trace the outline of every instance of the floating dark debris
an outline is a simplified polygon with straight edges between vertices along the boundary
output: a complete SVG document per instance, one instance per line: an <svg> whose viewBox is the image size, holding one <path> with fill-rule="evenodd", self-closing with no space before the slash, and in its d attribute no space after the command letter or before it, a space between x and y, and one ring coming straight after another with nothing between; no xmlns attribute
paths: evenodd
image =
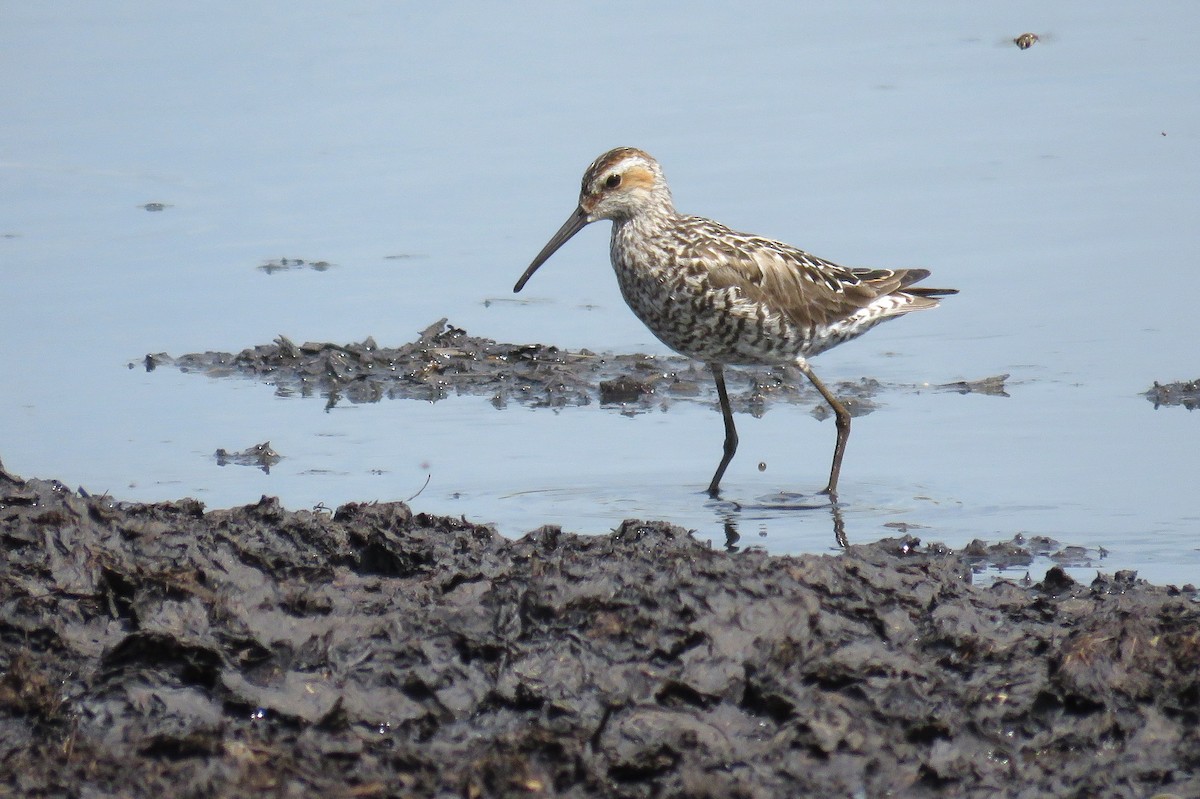
<svg viewBox="0 0 1200 799"><path fill-rule="evenodd" d="M1015 37L1012 41L1020 50L1026 50L1030 48L1036 43L1040 41L1038 34L1027 32Z"/></svg>
<svg viewBox="0 0 1200 799"><path fill-rule="evenodd" d="M1200 379L1191 381L1183 381L1161 384L1156 381L1151 388L1143 394L1154 404L1156 409L1161 406L1182 406L1190 411L1200 408Z"/></svg>
<svg viewBox="0 0 1200 799"><path fill-rule="evenodd" d="M956 392L964 394L971 393L1008 397L1006 390L1006 381L1010 377L1008 373L972 381L957 381L936 386L939 389Z"/></svg>
<svg viewBox="0 0 1200 799"><path fill-rule="evenodd" d="M272 449L269 441L249 447L239 452L229 452L224 449L217 449L215 453L216 462L220 467L230 464L254 466L269 474L270 467L278 463L283 458Z"/></svg>
<svg viewBox="0 0 1200 799"><path fill-rule="evenodd" d="M276 272L305 269L322 272L332 268L333 264L323 260L311 261L295 258L282 258L275 260L267 261L256 268L270 275Z"/></svg>

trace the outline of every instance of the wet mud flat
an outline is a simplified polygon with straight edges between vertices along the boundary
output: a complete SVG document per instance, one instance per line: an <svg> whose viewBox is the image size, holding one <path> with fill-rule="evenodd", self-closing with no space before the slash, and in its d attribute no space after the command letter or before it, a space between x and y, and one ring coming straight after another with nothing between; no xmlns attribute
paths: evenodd
<svg viewBox="0 0 1200 799"><path fill-rule="evenodd" d="M321 397L330 408L342 402L371 403L391 398L435 401L454 395L486 396L497 409L512 403L551 408L599 403L616 406L629 413L666 408L678 401L715 402L715 389L707 366L687 357L568 350L543 344L512 344L472 335L442 319L422 330L417 339L397 347L379 346L372 337L358 343L293 342L282 335L270 344L249 347L238 353L208 352L172 356L166 353L146 354L142 365L150 372L164 365L215 378L244 377L271 383L281 395ZM761 415L771 401L812 404L815 416L828 415L828 407L803 376L791 367L731 369L727 376L734 410ZM839 383L834 388L854 416L869 413L877 406L876 396L888 390L932 390L1005 396L1006 374L938 385L885 384L870 378Z"/></svg>
<svg viewBox="0 0 1200 799"><path fill-rule="evenodd" d="M331 512L289 511L272 499L230 510L207 510L195 499L135 505L0 471L0 796L651 797L909 796L920 797L1200 796L1200 607L1193 587L1153 587L1126 572L1079 584L1055 567L1037 583L972 585L970 557L906 537L849 547L839 555L789 557L714 549L668 523L628 520L608 536L579 536L548 526L509 541L489 527L414 512L404 503L347 504Z"/></svg>

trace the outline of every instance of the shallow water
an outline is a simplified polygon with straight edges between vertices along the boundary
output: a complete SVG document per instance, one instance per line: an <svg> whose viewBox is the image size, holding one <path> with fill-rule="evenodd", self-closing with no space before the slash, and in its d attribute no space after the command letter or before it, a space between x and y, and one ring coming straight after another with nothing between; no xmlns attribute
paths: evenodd
<svg viewBox="0 0 1200 799"><path fill-rule="evenodd" d="M6 80L0 88L0 261L7 297L0 321L0 456L8 469L141 501L195 495L215 508L277 494L289 507L411 497L418 510L461 513L515 535L546 522L598 533L630 515L668 519L723 541L732 521L744 546L815 552L835 547L829 510L780 507L779 492L812 492L824 484L834 429L799 406L774 405L761 419L738 415L742 443L717 504L702 494L720 453L721 425L715 408L685 403L631 417L606 407L498 410L481 397L333 407L316 398L278 397L268 385L138 367L145 352L233 351L272 340L403 343L441 316L479 336L605 351L665 351L623 305L607 262L607 226L586 230L548 262L515 302L510 286L573 206L582 168L607 147L632 143L660 157L680 208L788 241L847 264L930 267L933 283L961 289L938 310L886 325L814 362L828 383L868 376L897 383L934 384L1010 372L1009 397L894 391L854 424L840 490L850 540L870 540L907 524L921 539L961 543L1039 534L1109 553L1094 565L1176 583L1200 581L1197 418L1181 408L1156 409L1140 395L1154 382L1198 377L1189 282L1200 240L1200 140L1198 19L1188 5L1102 8L1086 3L970 8L956 4L864 4L852 14L780 4L751 18L694 6L541 7L537 24L491 4L185 7L136 4L9 8L0 33ZM269 471L215 464L216 448L239 449L267 440L285 459ZM284 257L330 262L331 268L265 272L258 266ZM1025 52L1005 41L1026 29L1053 35Z"/></svg>

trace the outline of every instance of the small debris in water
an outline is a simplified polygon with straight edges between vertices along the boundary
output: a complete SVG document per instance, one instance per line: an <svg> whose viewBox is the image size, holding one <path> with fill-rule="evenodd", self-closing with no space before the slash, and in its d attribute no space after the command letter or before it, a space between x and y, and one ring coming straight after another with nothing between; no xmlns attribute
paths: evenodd
<svg viewBox="0 0 1200 799"><path fill-rule="evenodd" d="M936 385L935 388L948 391L953 391L964 394L971 393L1008 397L1004 384L1010 375L1008 373L971 381L958 381Z"/></svg>
<svg viewBox="0 0 1200 799"><path fill-rule="evenodd" d="M902 533L906 533L911 530L922 529L928 526L919 524L899 521L897 522L887 522L882 526L889 529L894 529Z"/></svg>
<svg viewBox="0 0 1200 799"><path fill-rule="evenodd" d="M239 452L231 453L222 448L217 449L214 455L219 466L224 466L229 464L253 466L259 468L265 473L270 474L270 467L278 463L283 458L272 449L269 441L253 446Z"/></svg>
<svg viewBox="0 0 1200 799"><path fill-rule="evenodd" d="M1040 40L1041 37L1034 33L1028 32L1015 37L1012 41L1020 50L1027 50Z"/></svg>
<svg viewBox="0 0 1200 799"><path fill-rule="evenodd" d="M307 261L303 259L285 257L275 260L267 261L256 268L270 275L276 272L303 269L309 269L315 271L322 272L332 268L333 264L323 260L313 261Z"/></svg>

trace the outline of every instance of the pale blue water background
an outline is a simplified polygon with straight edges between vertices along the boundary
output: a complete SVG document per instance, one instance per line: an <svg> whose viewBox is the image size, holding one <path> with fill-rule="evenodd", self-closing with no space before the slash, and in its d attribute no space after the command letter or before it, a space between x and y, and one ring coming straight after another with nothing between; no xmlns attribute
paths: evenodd
<svg viewBox="0 0 1200 799"><path fill-rule="evenodd" d="M762 4L745 11L700 4L144 3L5 4L0 11L0 456L8 469L138 501L196 496L216 508L278 495L290 507L413 496L417 510L456 513L516 535L547 521L581 532L605 532L627 516L665 518L722 540L723 510L701 494L720 452L721 424L715 409L687 403L631 418L606 407L495 410L484 397L339 407L328 413L320 399L278 398L266 384L126 368L148 352L234 351L274 339L402 344L442 315L476 335L605 351L665 351L623 305L607 262L607 224L583 232L538 273L518 303L508 302L514 280L574 206L582 169L602 150L630 143L662 160L679 206L855 266L924 266L962 293L936 311L892 323L815 361L824 379L938 383L1011 372L1010 398L890 392L878 412L856 420L840 487L850 539L890 535L889 521L923 525L915 534L955 545L1028 533L1110 551L1102 569L1133 568L1157 582L1200 582L1200 414L1153 407L1140 395L1153 381L1200 378L1195 309L1200 253L1200 13L1193 3L956 3ZM834 429L801 408L775 404L762 419L738 416L742 447L723 483L728 498L751 502L781 490L812 491L824 484ZM827 551L834 545L827 511L746 511L736 517L743 541L780 552ZM266 474L249 467L217 467L211 453L268 441L287 458ZM329 260L334 269L264 274L257 265L281 257ZM1030 29L1053 37L1023 53L1005 40Z"/></svg>

